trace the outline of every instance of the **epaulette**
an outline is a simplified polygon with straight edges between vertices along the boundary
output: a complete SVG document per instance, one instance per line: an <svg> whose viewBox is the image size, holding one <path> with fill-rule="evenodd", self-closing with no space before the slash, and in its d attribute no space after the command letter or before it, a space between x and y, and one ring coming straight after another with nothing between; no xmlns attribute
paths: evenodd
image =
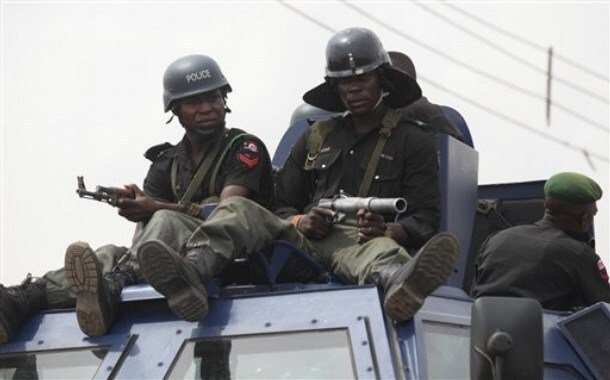
<svg viewBox="0 0 610 380"><path fill-rule="evenodd" d="M144 153L144 157L151 161L155 161L165 153L165 152L174 147L173 145L167 142L160 144L151 147Z"/></svg>
<svg viewBox="0 0 610 380"><path fill-rule="evenodd" d="M401 120L401 121L406 122L413 125L417 126L423 129L425 129L430 126L429 125L429 124L425 122L418 119L407 117L403 114Z"/></svg>

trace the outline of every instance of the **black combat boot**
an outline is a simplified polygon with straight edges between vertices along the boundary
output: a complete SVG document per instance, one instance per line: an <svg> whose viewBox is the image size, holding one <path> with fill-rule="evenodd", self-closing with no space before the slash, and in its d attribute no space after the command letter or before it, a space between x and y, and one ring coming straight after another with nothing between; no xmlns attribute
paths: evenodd
<svg viewBox="0 0 610 380"><path fill-rule="evenodd" d="M219 265L220 258L208 248L197 248L189 251L184 258L180 256L170 247L161 241L156 240L143 243L139 248L137 254L140 267L143 276L150 284L154 288L166 297L170 309L179 317L188 321L197 321L204 317L208 311L207 291L204 284L222 269Z"/></svg>
<svg viewBox="0 0 610 380"><path fill-rule="evenodd" d="M46 285L46 281L42 279L33 280L30 274L19 286L5 287L0 284L0 344L8 342L18 331L22 323L29 317L42 309L47 308Z"/></svg>
<svg viewBox="0 0 610 380"><path fill-rule="evenodd" d="M87 336L98 336L106 334L114 322L120 303L121 292L124 287L136 283L136 277L132 270L121 270L103 274L102 267L95 254L88 244L83 242L75 242L67 248L65 258L65 269L66 277L76 295L76 307L77 319L80 328Z"/></svg>
<svg viewBox="0 0 610 380"><path fill-rule="evenodd" d="M389 317L397 321L404 321L412 318L424 303L425 298L446 281L451 274L459 255L459 247L457 239L451 233L439 233L430 239L411 260L404 264L391 264L384 267L378 272L372 275L371 281L381 286L385 290L384 309Z"/></svg>

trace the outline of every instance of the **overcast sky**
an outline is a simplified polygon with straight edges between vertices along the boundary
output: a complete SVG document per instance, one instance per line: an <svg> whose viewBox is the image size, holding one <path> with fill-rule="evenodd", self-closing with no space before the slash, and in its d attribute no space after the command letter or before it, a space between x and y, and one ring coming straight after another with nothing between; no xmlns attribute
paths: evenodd
<svg viewBox="0 0 610 380"><path fill-rule="evenodd" d="M479 180L481 184L545 179L559 171L577 171L592 176L609 192L608 76L609 66L609 12L607 3L505 2L457 2L451 7L440 3L384 2L292 2L287 6L276 1L222 2L145 2L103 1L53 2L1 1L1 124L0 283L11 284L21 281L28 272L37 275L62 266L66 246L76 240L88 241L94 247L108 243L129 245L134 226L116 215L116 210L102 204L76 198L76 175L84 175L88 186L141 183L149 165L142 153L153 144L179 141L183 132L176 120L166 127L162 104L162 74L169 63L185 54L202 53L216 58L234 90L229 99L228 126L241 128L260 136L273 152L304 92L322 81L324 70L324 50L332 30L361 25L377 32L387 50L401 50L413 57L424 93L431 101L458 108L468 122L480 157ZM597 221L598 252L608 265L609 195L599 205ZM555 102L548 127L545 119L546 67L546 46L554 49L552 97ZM519 42L467 16L464 11L527 40ZM600 75L593 75L559 60L559 55L570 59ZM448 22L472 32L459 30Z"/></svg>

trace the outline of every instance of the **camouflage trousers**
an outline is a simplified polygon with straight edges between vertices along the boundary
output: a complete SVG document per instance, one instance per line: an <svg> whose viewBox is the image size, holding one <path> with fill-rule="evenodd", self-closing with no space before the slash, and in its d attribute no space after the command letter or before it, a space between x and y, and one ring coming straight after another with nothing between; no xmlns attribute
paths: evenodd
<svg viewBox="0 0 610 380"><path fill-rule="evenodd" d="M152 240L161 240L178 252L182 250L184 244L201 224L202 220L178 212L167 210L158 210L146 224L138 223L131 248L113 245L105 245L95 250L96 255L103 268L103 272L107 273L113 270L133 270L140 281L142 281L136 256L137 249L142 243ZM72 291L66 278L64 268L47 272L43 277L46 281L48 308L56 308L75 307L75 295Z"/></svg>
<svg viewBox="0 0 610 380"><path fill-rule="evenodd" d="M362 244L358 244L358 231L357 227L340 224L335 225L327 236L320 240L309 239L299 232L293 224L277 216L254 202L242 197L232 197L221 202L205 222L201 223L188 240L184 248L189 249L206 246L229 261L233 259L247 257L270 245L275 240L285 240L290 242L344 282L362 284L372 281L370 276L389 264L403 264L411 258L406 250L392 239L385 237L376 238Z"/></svg>

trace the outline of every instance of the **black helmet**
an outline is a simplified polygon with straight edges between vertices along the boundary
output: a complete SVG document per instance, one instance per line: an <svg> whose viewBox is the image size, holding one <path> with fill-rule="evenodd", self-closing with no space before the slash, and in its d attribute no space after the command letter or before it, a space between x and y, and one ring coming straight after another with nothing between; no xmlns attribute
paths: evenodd
<svg viewBox="0 0 610 380"><path fill-rule="evenodd" d="M332 79L335 79L364 74L379 69L383 77L382 85L389 94L383 101L392 108L400 108L421 97L421 90L413 78L401 71L391 67L388 54L382 45L379 39L372 31L365 28L348 28L337 33L329 40L326 50L326 58L327 64L325 82L306 93L302 98L309 104L327 110L335 112L345 111L346 109L337 92Z"/></svg>
<svg viewBox="0 0 610 380"><path fill-rule="evenodd" d="M163 80L164 91L163 96L164 108L165 112L169 111L173 106L175 101L184 98L217 89L224 89L225 93L231 92L231 87L221 71L215 60L205 55L189 55L184 57L180 58L169 65L165 72Z"/></svg>
<svg viewBox="0 0 610 380"><path fill-rule="evenodd" d="M390 55L391 65L394 67L410 75L413 79L417 80L416 74L416 70L413 62L410 57L405 54L401 52L395 51L388 52L389 57Z"/></svg>
<svg viewBox="0 0 610 380"><path fill-rule="evenodd" d="M327 44L326 53L327 66L326 69L326 76L330 78L341 78L350 76L363 74L374 70L383 64L390 62L389 56L383 47L378 37L370 30L363 28L350 28L339 32L332 37Z"/></svg>

